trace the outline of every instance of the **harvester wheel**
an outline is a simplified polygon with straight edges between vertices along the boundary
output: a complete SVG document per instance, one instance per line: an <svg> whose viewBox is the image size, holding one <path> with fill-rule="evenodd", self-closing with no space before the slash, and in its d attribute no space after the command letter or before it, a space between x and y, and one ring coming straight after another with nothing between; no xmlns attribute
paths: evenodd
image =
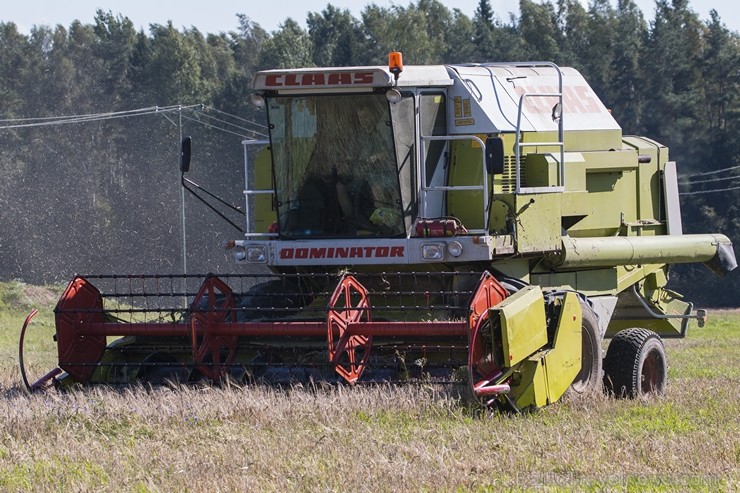
<svg viewBox="0 0 740 493"><path fill-rule="evenodd" d="M607 392L621 398L634 398L651 394L663 395L667 380L667 359L663 343L659 336L655 332L642 328L629 328L617 333L609 345L604 362L604 385Z"/></svg>
<svg viewBox="0 0 740 493"><path fill-rule="evenodd" d="M582 321L582 364L581 369L571 385L568 392L571 395L587 395L595 392L601 387L602 373L602 355L597 318L589 304L581 301Z"/></svg>

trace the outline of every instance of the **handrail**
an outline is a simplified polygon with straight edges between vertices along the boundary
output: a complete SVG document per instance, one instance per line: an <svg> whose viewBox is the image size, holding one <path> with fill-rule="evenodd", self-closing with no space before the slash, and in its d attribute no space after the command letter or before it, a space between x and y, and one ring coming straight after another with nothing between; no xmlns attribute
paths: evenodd
<svg viewBox="0 0 740 493"><path fill-rule="evenodd" d="M419 172L421 185L420 189L422 193L420 200L421 217L427 217L427 192L434 191L464 191L483 190L483 202L484 228L480 229L469 229L468 232L475 234L488 234L489 209L488 205L489 201L488 179L488 175L485 163L486 157L485 144L483 140L474 135L423 136L422 134L421 139L422 143L426 141L474 140L480 144L482 160L481 162L482 178L482 185L440 186L427 186L426 168L425 161L425 152L424 145L421 146Z"/></svg>
<svg viewBox="0 0 740 493"><path fill-rule="evenodd" d="M519 194L523 192L560 192L564 191L565 184L564 169L564 132L563 117L564 113L563 96L563 79L561 70L557 65L551 62L533 62L529 63L516 64L518 66L530 67L545 66L550 67L555 69L558 75L558 93L526 93L521 95L519 101L517 118L515 148L516 168L516 182L515 193ZM558 141L549 143L539 142L525 143L521 142L521 121L523 110L524 102L527 97L558 97L558 103L560 110L560 114L558 118ZM560 150L560 166L557 187L521 188L521 151L523 147L530 147L545 145L559 146Z"/></svg>
<svg viewBox="0 0 740 493"><path fill-rule="evenodd" d="M545 193L548 192L561 192L565 190L564 163L564 134L563 117L564 113L563 96L563 74L559 67L553 62L539 61L529 62L503 63L497 62L481 64L487 67L491 66L508 67L514 66L527 68L544 67L550 67L555 69L558 75L558 93L526 93L521 95L519 100L516 130L515 155L516 157L516 183L515 194L531 192ZM546 143L542 142L530 143L521 143L521 120L523 109L524 99L527 97L558 97L561 114L558 120L558 141ZM526 147L542 146L540 145L560 146L560 167L557 187L541 187L521 188L521 148Z"/></svg>

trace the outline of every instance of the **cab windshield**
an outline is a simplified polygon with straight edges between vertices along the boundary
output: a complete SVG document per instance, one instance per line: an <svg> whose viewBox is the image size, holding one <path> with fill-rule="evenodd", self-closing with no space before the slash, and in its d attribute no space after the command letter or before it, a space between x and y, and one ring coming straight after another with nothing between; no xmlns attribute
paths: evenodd
<svg viewBox="0 0 740 493"><path fill-rule="evenodd" d="M312 237L397 236L404 235L404 217L389 104L383 94L363 95L349 95L276 97L267 99L280 234L285 237L299 238Z"/></svg>

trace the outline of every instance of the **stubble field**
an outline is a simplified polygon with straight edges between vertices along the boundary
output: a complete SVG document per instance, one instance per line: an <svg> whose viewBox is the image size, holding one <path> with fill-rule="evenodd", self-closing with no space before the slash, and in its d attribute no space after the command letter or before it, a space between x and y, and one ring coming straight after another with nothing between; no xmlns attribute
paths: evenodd
<svg viewBox="0 0 740 493"><path fill-rule="evenodd" d="M30 329L26 354L30 376L39 376L55 366L52 313L56 292L13 283L0 286L0 491L564 491L740 491L740 312L714 312L705 328L692 330L687 339L665 341L669 360L669 385L664 398L627 401L598 396L559 403L533 414L505 415L480 410L458 397L458 390L427 385L356 387L297 387L286 389L254 386L130 388L91 388L69 392L48 391L29 395L23 388L17 364L17 337L27 310L33 306L43 310Z"/></svg>

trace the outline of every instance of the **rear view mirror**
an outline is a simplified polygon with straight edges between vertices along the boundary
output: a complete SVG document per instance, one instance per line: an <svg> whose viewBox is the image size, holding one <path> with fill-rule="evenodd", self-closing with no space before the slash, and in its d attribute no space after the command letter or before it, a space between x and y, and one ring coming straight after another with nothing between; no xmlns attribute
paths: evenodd
<svg viewBox="0 0 740 493"><path fill-rule="evenodd" d="M562 106L560 102L559 102L553 106L551 116L552 116L552 120L555 121L559 120L562 116Z"/></svg>
<svg viewBox="0 0 740 493"><path fill-rule="evenodd" d="M503 140L500 138L496 137L486 139L485 148L485 161L487 172L490 174L502 174L504 171L504 151Z"/></svg>
<svg viewBox="0 0 740 493"><path fill-rule="evenodd" d="M181 147L180 162L180 169L183 174L189 171L190 164L192 151L192 137L188 136L182 139Z"/></svg>

